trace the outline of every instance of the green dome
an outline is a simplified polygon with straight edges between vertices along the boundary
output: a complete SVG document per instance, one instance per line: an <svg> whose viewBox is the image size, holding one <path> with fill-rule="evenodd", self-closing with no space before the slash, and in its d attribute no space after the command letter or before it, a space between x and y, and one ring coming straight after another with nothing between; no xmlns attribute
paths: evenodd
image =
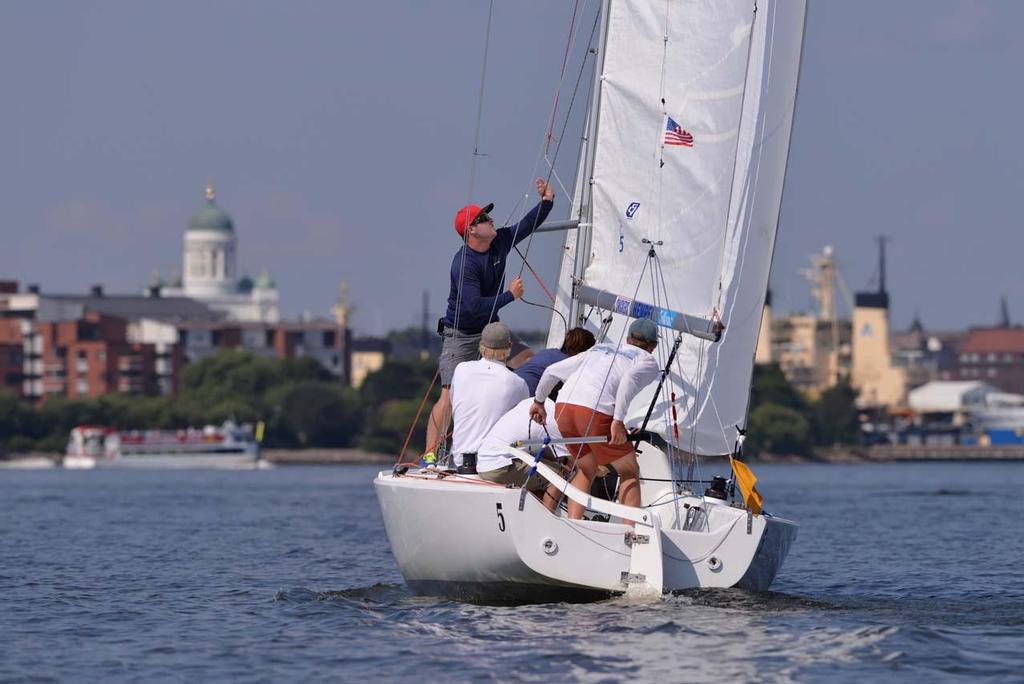
<svg viewBox="0 0 1024 684"><path fill-rule="evenodd" d="M270 276L267 270L264 267L255 283L255 288L266 289L272 289L276 287L276 282Z"/></svg>
<svg viewBox="0 0 1024 684"><path fill-rule="evenodd" d="M209 184L206 191L207 205L195 213L188 222L188 230L204 230L228 232L233 232L234 228L231 217L215 203L213 187Z"/></svg>

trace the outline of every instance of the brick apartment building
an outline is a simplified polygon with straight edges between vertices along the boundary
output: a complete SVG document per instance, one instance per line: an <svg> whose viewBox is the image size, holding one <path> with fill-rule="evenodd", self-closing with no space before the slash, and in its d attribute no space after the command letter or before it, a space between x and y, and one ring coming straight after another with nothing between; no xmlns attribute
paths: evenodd
<svg viewBox="0 0 1024 684"><path fill-rule="evenodd" d="M0 281L0 384L29 400L40 402L51 396L98 397L111 392L173 395L179 388L179 374L185 363L202 359L221 349L241 349L268 357L285 358L312 357L342 382L352 383L353 347L349 330L335 321L319 319L292 321L259 322L234 320L196 300L183 297L162 297L157 290L145 295L107 295L97 286L88 295L44 294L34 287L19 293L17 283Z"/></svg>
<svg viewBox="0 0 1024 684"><path fill-rule="evenodd" d="M1009 393L1024 394L1024 328L1018 327L972 328L960 349L957 365L951 379L983 381Z"/></svg>

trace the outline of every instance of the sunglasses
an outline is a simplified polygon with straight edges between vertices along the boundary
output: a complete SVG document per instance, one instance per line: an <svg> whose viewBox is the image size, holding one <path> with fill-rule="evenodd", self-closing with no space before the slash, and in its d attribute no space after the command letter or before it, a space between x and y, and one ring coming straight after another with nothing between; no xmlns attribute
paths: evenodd
<svg viewBox="0 0 1024 684"><path fill-rule="evenodd" d="M493 219L489 215L485 213L481 213L472 221L470 225L476 225L489 222L493 223Z"/></svg>

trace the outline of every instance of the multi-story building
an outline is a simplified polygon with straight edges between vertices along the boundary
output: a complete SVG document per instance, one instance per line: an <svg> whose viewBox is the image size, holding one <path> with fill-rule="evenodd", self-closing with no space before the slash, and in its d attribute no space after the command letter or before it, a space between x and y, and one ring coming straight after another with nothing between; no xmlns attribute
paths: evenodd
<svg viewBox="0 0 1024 684"><path fill-rule="evenodd" d="M1009 393L1024 394L1024 328L1018 327L972 328L960 348L955 368L951 371L952 379L982 381Z"/></svg>
<svg viewBox="0 0 1024 684"><path fill-rule="evenodd" d="M155 344L131 343L127 337L127 322L123 319L88 310L75 320L46 321L28 319L0 318L0 338L11 360L16 357L21 361L20 369L9 363L2 375L5 385L27 399L41 401L51 396L64 396L72 398L97 397L113 392L136 394L169 394L174 391L183 359L174 348L161 359Z"/></svg>

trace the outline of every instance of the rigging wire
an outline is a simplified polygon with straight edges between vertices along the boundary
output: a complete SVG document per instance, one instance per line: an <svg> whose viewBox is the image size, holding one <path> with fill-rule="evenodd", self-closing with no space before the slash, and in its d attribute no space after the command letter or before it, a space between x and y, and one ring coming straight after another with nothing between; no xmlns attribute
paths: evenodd
<svg viewBox="0 0 1024 684"><path fill-rule="evenodd" d="M490 0L486 25L484 51L478 95L477 111L475 123L474 144L470 168L467 203L471 202L475 183L477 161L480 156L479 147L480 133L491 35L491 28L494 5L494 0ZM454 334L458 334L458 321L460 314L462 293L464 281L466 254L468 247L468 241L467 230L463 230L463 247L461 259L459 280L456 297L456 304L453 323Z"/></svg>
<svg viewBox="0 0 1024 684"><path fill-rule="evenodd" d="M555 163L559 155L575 102L578 94L581 81L586 69L586 55L590 53L589 46L591 46L602 14L597 11L588 41L588 51L585 53L578 72L572 95L555 148L554 153L549 162L549 170L545 182L549 184L555 168ZM524 256L529 253L535 233L531 233L527 240ZM519 273L521 277L523 270L521 266Z"/></svg>

